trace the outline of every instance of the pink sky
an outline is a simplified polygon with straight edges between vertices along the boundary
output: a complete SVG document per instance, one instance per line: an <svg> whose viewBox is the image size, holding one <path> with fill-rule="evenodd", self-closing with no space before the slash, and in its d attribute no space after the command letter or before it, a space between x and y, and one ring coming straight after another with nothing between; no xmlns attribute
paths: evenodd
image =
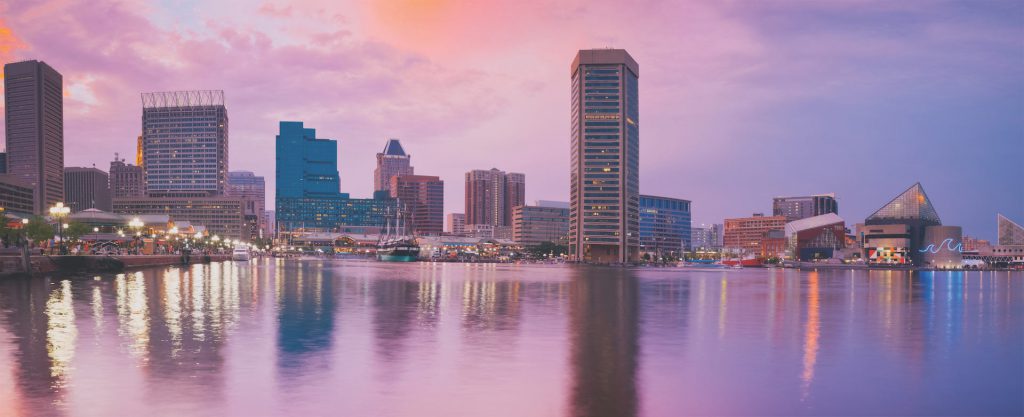
<svg viewBox="0 0 1024 417"><path fill-rule="evenodd" d="M440 175L446 182L446 212L462 212L464 172L494 167L527 174L527 201L568 199L569 62L579 48L624 47L640 62L641 192L693 200L695 224L769 210L772 195L837 192L847 222L856 223L915 181L921 181L947 224L963 224L967 234L993 238L996 211L1024 221L1024 192L1018 167L1024 152L1024 3L1008 1L954 3L919 1L904 4L836 1L825 2L525 1L500 3L421 0L374 2L303 1L34 1L0 0L0 58L3 62L40 58L65 76L65 150L67 165L107 167L115 152L132 156L141 116L139 92L196 89L224 89L230 117L231 170L252 170L267 178L269 207L273 196L274 137L279 120L302 120L322 137L339 140L342 191L361 198L371 195L374 156L389 137L401 138L419 174Z"/></svg>

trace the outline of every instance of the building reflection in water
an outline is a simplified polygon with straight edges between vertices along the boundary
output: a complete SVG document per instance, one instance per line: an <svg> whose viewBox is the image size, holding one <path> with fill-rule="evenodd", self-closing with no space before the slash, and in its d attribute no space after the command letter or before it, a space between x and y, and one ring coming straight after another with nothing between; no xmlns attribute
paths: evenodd
<svg viewBox="0 0 1024 417"><path fill-rule="evenodd" d="M639 323L638 282L630 270L614 268L579 268L574 270L569 297L572 381L570 400L571 414L575 416L634 416L638 411L637 383Z"/></svg>
<svg viewBox="0 0 1024 417"><path fill-rule="evenodd" d="M59 304L71 300L64 295L64 284L59 280L47 278L28 278L18 277L0 279L0 309L4 314L9 333L13 335L14 357L17 364L14 373L19 390L26 400L58 398L65 385L60 372L56 372L58 364L54 359L51 350L50 329L50 304ZM62 301L52 302L54 296L59 297Z"/></svg>
<svg viewBox="0 0 1024 417"><path fill-rule="evenodd" d="M277 289L278 324L277 344L278 350L277 365L279 374L287 378L297 377L314 368L329 369L330 363L326 354L331 349L335 327L335 303L338 298L330 270L325 270L320 262L279 265L275 278Z"/></svg>
<svg viewBox="0 0 1024 417"><path fill-rule="evenodd" d="M801 375L801 391L802 399L806 399L809 394L811 385L814 378L815 366L817 361L819 334L820 336L820 320L819 277L817 271L811 271L808 276L806 321L804 333L803 354L803 369Z"/></svg>

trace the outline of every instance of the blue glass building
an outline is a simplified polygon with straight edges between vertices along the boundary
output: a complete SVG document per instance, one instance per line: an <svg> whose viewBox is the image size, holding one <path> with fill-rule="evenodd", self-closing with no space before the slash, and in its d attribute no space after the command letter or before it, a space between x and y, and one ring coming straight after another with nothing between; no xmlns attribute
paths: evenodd
<svg viewBox="0 0 1024 417"><path fill-rule="evenodd" d="M691 202L687 200L646 195L639 195L640 215L639 227L640 241L640 251L651 256L667 256L680 257L682 252L688 250L691 237Z"/></svg>
<svg viewBox="0 0 1024 417"><path fill-rule="evenodd" d="M338 231L344 226L381 226L385 223L384 214L388 207L395 206L392 199L351 199L348 194L340 193L340 185L337 158L337 140L317 138L315 129L305 128L302 122L280 122L280 131L276 138L276 192L275 203L277 231Z"/></svg>

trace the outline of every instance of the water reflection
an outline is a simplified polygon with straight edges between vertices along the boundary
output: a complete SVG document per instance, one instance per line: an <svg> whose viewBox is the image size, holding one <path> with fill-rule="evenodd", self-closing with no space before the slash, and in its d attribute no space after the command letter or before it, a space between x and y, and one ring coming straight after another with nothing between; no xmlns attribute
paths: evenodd
<svg viewBox="0 0 1024 417"><path fill-rule="evenodd" d="M636 373L639 349L638 345L639 329L638 281L631 271L620 269L582 268L577 270L572 279L570 294L570 331L572 335L571 358L573 379L571 391L572 416L631 416L637 413Z"/></svg>
<svg viewBox="0 0 1024 417"><path fill-rule="evenodd" d="M400 265L335 262L259 261L148 269L115 275L0 280L0 383L5 415L323 415L740 415L765 414L805 415L914 413L967 415L1024 413L1024 377L1024 275L999 272L794 271L790 270L695 271L425 264Z"/></svg>

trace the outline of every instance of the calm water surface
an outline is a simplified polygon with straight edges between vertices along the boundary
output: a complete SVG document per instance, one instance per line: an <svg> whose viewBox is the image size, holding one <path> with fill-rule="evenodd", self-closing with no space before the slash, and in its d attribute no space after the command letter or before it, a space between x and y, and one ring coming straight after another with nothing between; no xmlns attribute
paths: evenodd
<svg viewBox="0 0 1024 417"><path fill-rule="evenodd" d="M622 269L582 267L262 260L249 263L217 263L186 268L157 268L116 275L0 280L0 416L273 416L553 416L804 415L1019 415L1024 413L1024 274L1003 272L927 273L845 271Z"/></svg>

